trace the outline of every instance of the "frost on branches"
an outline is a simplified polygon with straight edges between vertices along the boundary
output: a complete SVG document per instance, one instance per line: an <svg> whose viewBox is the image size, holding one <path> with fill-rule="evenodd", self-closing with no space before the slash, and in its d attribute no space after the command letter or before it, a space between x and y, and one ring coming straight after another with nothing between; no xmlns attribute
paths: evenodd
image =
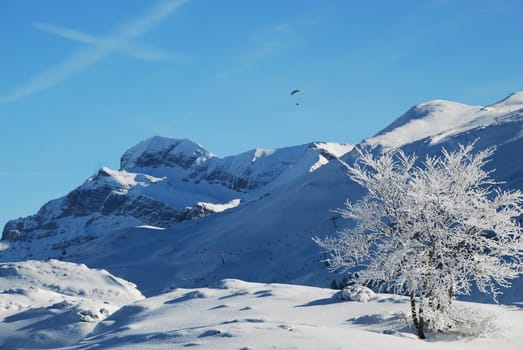
<svg viewBox="0 0 523 350"><path fill-rule="evenodd" d="M472 144L451 152L443 149L440 156L428 157L422 162L417 164L415 155L407 155L401 150L391 151L375 157L368 152L361 152L359 160L349 170L350 177L369 192L357 203L347 202L345 208L339 210L343 217L355 220L355 226L351 229L341 231L337 237L315 238L316 243L330 252L329 265L334 271L342 268L363 267L357 278L357 283L377 285L395 293L410 296L412 320L420 338L425 338L424 329L449 330L455 326L452 300L458 294L469 294L473 284L482 292L492 294L495 299L500 292L498 287L510 287L510 279L516 278L522 270L522 253L520 249L522 230L516 219L522 214L523 194L519 191L501 191L490 177L490 172L483 169L493 151L492 147L474 154Z"/></svg>

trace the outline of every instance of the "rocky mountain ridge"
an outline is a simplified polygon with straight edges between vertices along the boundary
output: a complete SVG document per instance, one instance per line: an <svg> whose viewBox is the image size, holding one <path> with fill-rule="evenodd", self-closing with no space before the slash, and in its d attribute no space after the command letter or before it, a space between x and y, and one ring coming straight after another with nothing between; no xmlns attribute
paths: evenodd
<svg viewBox="0 0 523 350"><path fill-rule="evenodd" d="M316 143L274 150L253 150L242 154L221 159L192 141L153 137L129 149L121 158L121 169L116 171L105 167L99 170L81 185L63 197L46 203L37 214L8 222L3 231L3 239L10 241L26 241L54 236L60 236L54 244L59 244L58 240L76 242L79 235L88 240L116 229L144 225L166 228L181 222L199 218L237 206L243 201L256 199L262 187L266 193L284 182L307 171L313 171L351 149L351 145Z"/></svg>

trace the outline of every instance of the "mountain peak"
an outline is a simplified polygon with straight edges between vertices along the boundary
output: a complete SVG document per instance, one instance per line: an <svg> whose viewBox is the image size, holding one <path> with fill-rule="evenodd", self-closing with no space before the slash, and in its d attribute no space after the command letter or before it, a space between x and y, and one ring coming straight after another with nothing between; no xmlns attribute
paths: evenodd
<svg viewBox="0 0 523 350"><path fill-rule="evenodd" d="M154 136L139 143L125 152L121 159L121 169L127 170L139 168L179 167L186 169L196 164L199 164L216 156L200 145L188 139L174 139L158 136Z"/></svg>
<svg viewBox="0 0 523 350"><path fill-rule="evenodd" d="M438 142L452 134L490 125L496 125L507 122L513 118L515 113L523 109L523 92L514 92L502 100L489 106L471 106L455 102L442 100L435 100L419 104L414 106L375 136L366 140L367 144L374 146L378 144L386 148L394 148L430 137L431 142Z"/></svg>
<svg viewBox="0 0 523 350"><path fill-rule="evenodd" d="M521 105L522 109L523 107L523 91L517 91L519 92L514 92L505 98L491 105L491 107L499 107L508 106Z"/></svg>
<svg viewBox="0 0 523 350"><path fill-rule="evenodd" d="M425 138L430 137L455 128L467 122L476 117L475 112L481 108L445 100L433 100L414 106L375 136L366 140L366 144L375 145L380 144L387 148L393 148Z"/></svg>
<svg viewBox="0 0 523 350"><path fill-rule="evenodd" d="M458 111L471 108L472 107L460 103L444 100L432 100L423 103L417 104L376 135L377 136L383 135L391 131L415 121L421 122L420 121L437 115L442 116L449 114L453 114Z"/></svg>

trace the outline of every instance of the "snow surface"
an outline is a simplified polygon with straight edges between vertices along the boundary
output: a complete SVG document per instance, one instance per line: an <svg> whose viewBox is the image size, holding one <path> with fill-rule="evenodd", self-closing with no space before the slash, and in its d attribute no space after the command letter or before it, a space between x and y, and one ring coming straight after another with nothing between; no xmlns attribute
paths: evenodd
<svg viewBox="0 0 523 350"><path fill-rule="evenodd" d="M146 187L165 179L162 178L156 178L147 174L135 173L131 173L124 170L120 171L113 170L107 167L103 167L93 176L88 179L79 189L84 189L86 190L100 187L104 185L116 189L118 193L125 194L132 188L137 186Z"/></svg>
<svg viewBox="0 0 523 350"><path fill-rule="evenodd" d="M125 305L144 298L134 284L112 275L104 270L89 269L85 265L62 262L57 260L30 261L0 264L0 349L12 349L25 348L30 349L53 348L77 343L93 330L97 323Z"/></svg>
<svg viewBox="0 0 523 350"><path fill-rule="evenodd" d="M230 201L230 202L222 204L215 204L211 203L199 202L197 204L207 209L216 213L222 212L229 209L236 207L240 204L241 200L239 199L234 199Z"/></svg>
<svg viewBox="0 0 523 350"><path fill-rule="evenodd" d="M51 260L46 262L31 261L0 265L1 281L0 306L0 348L7 349L176 349L189 347L199 349L377 349L459 349L490 350L494 348L520 349L523 342L523 311L516 307L459 303L478 313L479 322L474 334L465 333L458 329L445 335L429 333L427 341L417 340L408 315L409 305L407 298L383 294L374 294L369 302L343 302L335 290L295 285L251 283L232 279L224 280L213 288L177 289L146 299L130 284L103 271L89 269L85 266Z"/></svg>
<svg viewBox="0 0 523 350"><path fill-rule="evenodd" d="M459 333L443 336L433 333L426 342L418 340L412 333L411 325L407 314L408 308L407 299L383 294L368 303L343 302L336 298L334 290L292 285L247 283L239 280L224 280L222 285L218 288L180 289L135 303L122 309L100 323L89 337L75 348L85 349L96 344L106 348L149 349L165 349L191 347L207 349L396 349L436 349L444 345L446 349L489 349L494 346L501 346L505 349L519 349L523 341L521 311L509 308L488 306L486 310L494 311L498 316L491 321L489 338L468 337Z"/></svg>

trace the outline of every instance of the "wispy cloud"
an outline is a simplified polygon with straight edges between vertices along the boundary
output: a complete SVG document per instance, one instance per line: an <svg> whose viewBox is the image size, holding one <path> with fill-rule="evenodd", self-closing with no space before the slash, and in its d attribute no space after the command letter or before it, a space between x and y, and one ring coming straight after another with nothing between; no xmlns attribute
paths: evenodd
<svg viewBox="0 0 523 350"><path fill-rule="evenodd" d="M26 83L13 89L9 92L0 96L0 105L4 105L52 87L75 75L80 73L89 67L95 64L114 51L119 50L130 51L143 57L152 52L135 47L130 41L146 33L159 23L164 20L189 0L166 0L151 8L141 17L118 26L112 34L103 39L99 39L82 33L69 30L55 26L40 24L36 26L42 29L54 32L78 41L83 41L95 45L71 54L55 66L37 75Z"/></svg>
<svg viewBox="0 0 523 350"><path fill-rule="evenodd" d="M33 26L43 31L60 36L67 39L101 48L117 51L120 51L146 61L155 61L164 59L170 57L167 53L161 50L140 45L130 41L126 42L120 42L116 41L111 38L102 38L68 28L41 22L37 22L32 24Z"/></svg>

